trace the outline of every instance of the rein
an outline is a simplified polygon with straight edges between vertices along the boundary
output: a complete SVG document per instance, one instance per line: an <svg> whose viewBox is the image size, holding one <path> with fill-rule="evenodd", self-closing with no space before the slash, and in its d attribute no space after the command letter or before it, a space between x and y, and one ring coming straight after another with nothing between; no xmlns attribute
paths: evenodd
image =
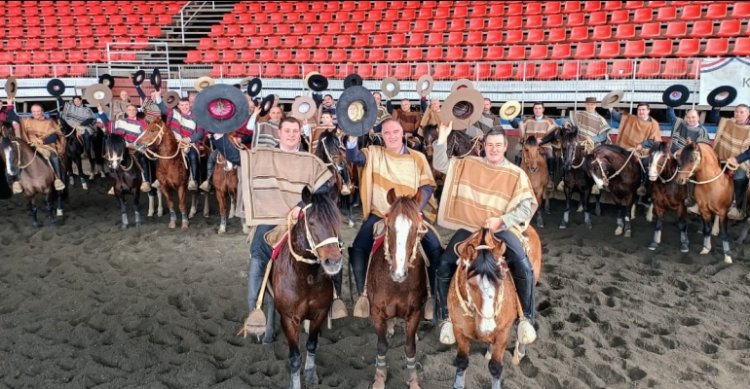
<svg viewBox="0 0 750 389"><path fill-rule="evenodd" d="M688 172L688 179L689 182L697 185L701 185L711 183L715 181L721 177L728 169L733 171L738 170L739 166L730 167L728 163L724 165L719 174L712 178L704 181L698 181L690 179L689 178L693 176L695 172L702 162L702 155L700 149L698 149L697 159L694 163L692 167ZM678 172L685 172L685 170L681 170Z"/></svg>
<svg viewBox="0 0 750 389"><path fill-rule="evenodd" d="M666 156L666 154L661 154L667 158L667 159L662 165L661 169L659 169L658 173L658 177L661 182L665 184L670 182L675 179L675 178L679 172L679 169L677 168L674 173L670 178L665 180L661 175L665 169L667 164L669 160ZM658 160L654 162L658 165Z"/></svg>
<svg viewBox="0 0 750 389"><path fill-rule="evenodd" d="M24 169L31 165L34 161L36 159L37 153L38 153L36 147L31 147L34 151L33 155L31 159L27 164L23 165L21 162L21 154L20 145L18 141L12 141L13 144L15 144L17 152L17 164L16 164L18 169Z"/></svg>
<svg viewBox="0 0 750 389"><path fill-rule="evenodd" d="M472 298L468 280L468 270L470 266L469 261L464 259L459 264L459 272L462 268L466 278L464 285L464 291L466 294L466 301L463 297L458 282L454 282L456 294L463 312L464 316L474 316L475 314L486 320L490 319L494 320L500 311L504 300L504 289L502 284L496 289L498 290L495 297L495 304L492 316L486 317L476 305ZM490 249L489 245L480 245L476 247L477 252L482 249ZM496 262L497 266L500 267L503 259L498 259Z"/></svg>
<svg viewBox="0 0 750 389"><path fill-rule="evenodd" d="M319 259L317 253L317 249L326 245L336 243L341 250L341 242L338 236L328 237L319 243L315 244L314 240L310 231L308 222L306 217L304 216L306 211L310 208L312 204L308 204L301 211L304 224L307 243L310 248L306 248L305 252L311 253L314 257L314 259L306 258L294 251L292 244L292 219L290 216L287 220L287 224L289 237L287 239L288 248L291 254L296 261L308 264L317 264Z"/></svg>

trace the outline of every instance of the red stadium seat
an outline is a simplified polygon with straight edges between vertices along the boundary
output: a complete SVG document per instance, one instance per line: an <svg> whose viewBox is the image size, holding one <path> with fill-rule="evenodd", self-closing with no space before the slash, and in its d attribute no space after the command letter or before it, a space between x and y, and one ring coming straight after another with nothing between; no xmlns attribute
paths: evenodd
<svg viewBox="0 0 750 389"><path fill-rule="evenodd" d="M608 22L608 16L607 12L601 11L593 12L588 15L588 22L589 26L593 26L605 24ZM623 23L627 22L627 20L618 20L617 23Z"/></svg>
<svg viewBox="0 0 750 389"><path fill-rule="evenodd" d="M73 64L75 65L70 65L69 70L69 75L72 76L83 76L87 75L88 71L88 69L87 65L83 64Z"/></svg>
<svg viewBox="0 0 750 389"><path fill-rule="evenodd" d="M593 33L591 39L596 40L609 40L612 35L612 29L611 25L600 25L594 27Z"/></svg>
<svg viewBox="0 0 750 389"><path fill-rule="evenodd" d="M645 2L643 1L627 1L626 0L624 9L639 9L644 7L645 6Z"/></svg>
<svg viewBox="0 0 750 389"><path fill-rule="evenodd" d="M485 59L489 61L495 61L502 60L504 57L504 46L489 46L488 49Z"/></svg>
<svg viewBox="0 0 750 389"><path fill-rule="evenodd" d="M411 46L417 46L421 47L426 45L425 33L411 33L408 38L408 44Z"/></svg>
<svg viewBox="0 0 750 389"><path fill-rule="evenodd" d="M508 60L524 60L526 56L526 46L511 45L513 46L508 46L508 50L505 59Z"/></svg>
<svg viewBox="0 0 750 389"><path fill-rule="evenodd" d="M520 66L516 74L516 79L521 80L528 80L536 78L536 63L530 62L526 62L521 66Z"/></svg>
<svg viewBox="0 0 750 389"><path fill-rule="evenodd" d="M523 9L523 3L517 2L510 2L512 3L507 3L507 6L506 15L522 15L524 10Z"/></svg>
<svg viewBox="0 0 750 389"><path fill-rule="evenodd" d="M709 4L706 13L704 17L708 19L712 19L719 20L723 19L727 17L727 3L725 2L716 1Z"/></svg>
<svg viewBox="0 0 750 389"><path fill-rule="evenodd" d="M585 13L574 13L572 14L568 14L567 17L565 25L568 27L581 26L583 26L586 22Z"/></svg>
<svg viewBox="0 0 750 389"><path fill-rule="evenodd" d="M671 6L665 7L658 8L657 12L656 21L674 21L677 17L677 11L676 7Z"/></svg>
<svg viewBox="0 0 750 389"><path fill-rule="evenodd" d="M367 62L384 62L385 60L385 53L384 49L380 48L376 48L378 49L370 49L369 52L369 56L366 58Z"/></svg>
<svg viewBox="0 0 750 389"><path fill-rule="evenodd" d="M690 36L694 38L708 38L713 36L713 32L714 28L712 20L698 20L693 22L693 26L691 30Z"/></svg>
<svg viewBox="0 0 750 389"><path fill-rule="evenodd" d="M579 78L580 74L580 62L574 60L572 61L567 61L563 62L562 72L560 74L560 78L567 80L575 79Z"/></svg>
<svg viewBox="0 0 750 389"><path fill-rule="evenodd" d="M750 37L744 36L746 37L738 37L735 41L732 52L733 55L738 56L750 56Z"/></svg>
<svg viewBox="0 0 750 389"><path fill-rule="evenodd" d="M421 76L426 74L430 74L429 68L429 64L422 63L420 64L416 64L414 72L414 77L416 78L421 77Z"/></svg>
<svg viewBox="0 0 750 389"><path fill-rule="evenodd" d="M593 12L600 11L601 9L601 2L599 1L584 1L584 7L581 11L588 12Z"/></svg>
<svg viewBox="0 0 750 389"><path fill-rule="evenodd" d="M585 78L592 79L603 78L606 73L607 75L607 62L603 61L593 61L587 63L584 71L582 76Z"/></svg>
<svg viewBox="0 0 750 389"><path fill-rule="evenodd" d="M733 18L750 18L750 3L746 2L733 2L733 10L731 16Z"/></svg>
<svg viewBox="0 0 750 389"><path fill-rule="evenodd" d="M528 1L530 2L525 2L525 10L524 14L529 15L534 15L541 14L542 12L542 6L541 2L534 2Z"/></svg>
<svg viewBox="0 0 750 389"><path fill-rule="evenodd" d="M661 69L661 61L658 59L644 59L639 62L636 75L637 78L656 78L660 75Z"/></svg>
<svg viewBox="0 0 750 389"><path fill-rule="evenodd" d="M720 37L732 37L741 35L741 24L742 26L741 20L737 19L726 19L721 21L719 28L716 35Z"/></svg>
<svg viewBox="0 0 750 389"><path fill-rule="evenodd" d="M426 20L419 20L415 21L415 25L414 26L411 30L412 33L417 32L427 32L431 30L430 21L425 19Z"/></svg>
<svg viewBox="0 0 750 389"><path fill-rule="evenodd" d="M330 78L334 76L336 72L336 65L334 64L321 64L319 69L318 71L323 75Z"/></svg>
<svg viewBox="0 0 750 389"><path fill-rule="evenodd" d="M483 39L483 31L469 31L465 39L466 44L471 45L477 45L482 43Z"/></svg>
<svg viewBox="0 0 750 389"><path fill-rule="evenodd" d="M433 20L442 19L447 19L451 17L451 8L449 7L437 7L436 9L435 7L435 12L433 18Z"/></svg>
<svg viewBox="0 0 750 389"><path fill-rule="evenodd" d="M589 40L588 33L588 27L584 26L578 26L570 28L570 34L569 38L568 38L570 42L580 42Z"/></svg>
<svg viewBox="0 0 750 389"><path fill-rule="evenodd" d="M56 64L52 66L52 72L51 76L54 77L58 78L62 77L66 77L70 74L68 65L64 64Z"/></svg>
<svg viewBox="0 0 750 389"><path fill-rule="evenodd" d="M456 60L460 60L464 58L464 51L463 53L464 48L461 46L451 46L446 49L445 59L454 61Z"/></svg>
<svg viewBox="0 0 750 389"><path fill-rule="evenodd" d="M514 78L515 70L514 63L506 62L502 62L500 63L496 63L493 73L491 78L495 80L506 80Z"/></svg>
<svg viewBox="0 0 750 389"><path fill-rule="evenodd" d="M543 13L549 17L549 16L554 14L558 14L562 12L562 3L559 1L546 1L544 4L544 11Z"/></svg>
<svg viewBox="0 0 750 389"><path fill-rule="evenodd" d="M54 50L49 53L49 63L56 64L63 64L67 62L66 55L67 54L63 51L59 50Z"/></svg>
<svg viewBox="0 0 750 389"><path fill-rule="evenodd" d="M667 2L668 1L657 0L659 1L649 1L647 2L647 6L651 8L661 8L666 6Z"/></svg>
<svg viewBox="0 0 750 389"><path fill-rule="evenodd" d="M472 64L466 63L458 63L454 65L453 74L453 78L464 78L473 79L474 77L473 71Z"/></svg>
<svg viewBox="0 0 750 389"><path fill-rule="evenodd" d="M403 50L400 48L389 48L386 53L386 61L389 62L398 62L403 61Z"/></svg>
<svg viewBox="0 0 750 389"><path fill-rule="evenodd" d="M287 78L297 78L301 77L301 70L299 65L295 64L284 64L282 70L282 77Z"/></svg>
<svg viewBox="0 0 750 389"><path fill-rule="evenodd" d="M526 18L525 24L525 28L528 29L532 29L541 28L543 25L543 20L542 15L528 15Z"/></svg>
<svg viewBox="0 0 750 389"><path fill-rule="evenodd" d="M485 28L484 23L484 19L469 19L469 23L468 28L469 31L475 31L484 30Z"/></svg>
<svg viewBox="0 0 750 389"><path fill-rule="evenodd" d="M463 32L461 31L451 31L448 36L446 43L448 45L462 45L464 42Z"/></svg>
<svg viewBox="0 0 750 389"><path fill-rule="evenodd" d="M452 71L451 64L447 63L439 63L434 65L433 74L433 78L437 80L444 80L452 78Z"/></svg>
<svg viewBox="0 0 750 389"><path fill-rule="evenodd" d="M545 40L545 30L541 29L533 29L529 30L526 30L526 35L525 42L531 44L535 43L544 42Z"/></svg>
<svg viewBox="0 0 750 389"><path fill-rule="evenodd" d="M343 63L347 62L348 58L348 54L346 49L338 48L331 50L330 58L329 60L334 63ZM400 49L397 50L400 51Z"/></svg>
<svg viewBox="0 0 750 389"><path fill-rule="evenodd" d="M613 11L622 8L623 3L620 1L613 1L609 0L611 1L604 1L603 8L601 8L605 11Z"/></svg>
<svg viewBox="0 0 750 389"><path fill-rule="evenodd" d="M620 56L620 41L606 41L601 43L600 50L597 58L616 58ZM627 41L627 43L634 42L643 42L641 41Z"/></svg>
<svg viewBox="0 0 750 389"><path fill-rule="evenodd" d="M279 64L266 64L263 73L262 72L263 77L272 78L277 78L282 75L281 74L281 65Z"/></svg>
<svg viewBox="0 0 750 389"><path fill-rule="evenodd" d="M609 78L631 78L633 74L633 60L620 59L622 60L616 60L612 62L612 68L609 74Z"/></svg>
<svg viewBox="0 0 750 389"><path fill-rule="evenodd" d="M519 29L523 28L523 20L524 20L522 16L508 16L505 20L505 29Z"/></svg>
<svg viewBox="0 0 750 389"><path fill-rule="evenodd" d="M517 29L515 30L506 30L506 36L504 42L506 44L512 44L521 43L523 40L523 30Z"/></svg>
<svg viewBox="0 0 750 389"><path fill-rule="evenodd" d="M390 74L390 65L388 64L375 64L373 67L373 74L372 78L377 80L382 79L389 76Z"/></svg>
<svg viewBox="0 0 750 389"><path fill-rule="evenodd" d="M664 36L670 38L681 38L687 36L687 23L680 21L676 21L668 23Z"/></svg>
<svg viewBox="0 0 750 389"><path fill-rule="evenodd" d="M492 73L492 64L488 63L478 63L475 67L476 77L481 80L489 79L491 77ZM415 72L415 77L418 73Z"/></svg>
<svg viewBox="0 0 750 389"><path fill-rule="evenodd" d="M427 61L439 61L443 59L443 50L442 46L430 46L432 47L428 47L427 53L424 59ZM500 59L502 58L497 58Z"/></svg>
<svg viewBox="0 0 750 389"><path fill-rule="evenodd" d="M626 40L631 39L635 37L635 24L618 24L616 30L614 38L620 40Z"/></svg>
<svg viewBox="0 0 750 389"><path fill-rule="evenodd" d="M575 13L582 11L581 5L581 1L572 1L568 0L570 1L565 1L564 6L563 14L564 13L568 14ZM593 3L595 2L591 2L589 3Z"/></svg>
<svg viewBox="0 0 750 389"><path fill-rule="evenodd" d="M69 50L67 54L67 61L71 63L81 63L86 62L86 59L84 55L84 52L80 50ZM202 53L199 51L194 51L197 52L199 56ZM200 56L199 59L200 61Z"/></svg>
<svg viewBox="0 0 750 389"><path fill-rule="evenodd" d="M480 61L483 59L484 55L484 48L481 46L471 46L467 47L466 52L464 56L464 59L470 61Z"/></svg>
<svg viewBox="0 0 750 389"><path fill-rule="evenodd" d="M639 36L641 39L660 38L662 35L661 28L661 24L658 22L653 22L651 23L646 23L642 25L641 30Z"/></svg>
<svg viewBox="0 0 750 389"><path fill-rule="evenodd" d="M587 59L595 57L596 53L596 42L581 42L577 44L574 56L577 59Z"/></svg>
<svg viewBox="0 0 750 389"><path fill-rule="evenodd" d="M551 28L553 29L549 29L549 34L547 38L547 42L552 43L560 43L565 42L567 38L567 34L566 29L562 28Z"/></svg>
<svg viewBox="0 0 750 389"><path fill-rule="evenodd" d="M502 17L493 16L488 19L487 25L487 29L490 30L502 30L504 26L504 18Z"/></svg>
<svg viewBox="0 0 750 389"><path fill-rule="evenodd" d="M682 78L686 75L688 68L687 60L683 59L667 59L665 63L664 69L662 73L662 77L671 78Z"/></svg>
<svg viewBox="0 0 750 389"><path fill-rule="evenodd" d="M323 62L327 62L329 57L328 56L328 52L326 49L322 48L321 49L313 50L313 55L311 61L317 63Z"/></svg>
<svg viewBox="0 0 750 389"><path fill-rule="evenodd" d="M563 14L547 14L546 16L545 23L544 27L549 28L562 27L563 25Z"/></svg>
<svg viewBox="0 0 750 389"><path fill-rule="evenodd" d="M702 18L702 14L701 9L702 5L698 4L692 4L690 5L686 5L682 7L680 14L680 20L697 20Z"/></svg>
<svg viewBox="0 0 750 389"><path fill-rule="evenodd" d="M243 64L234 63L232 64L227 65L227 71L226 76L228 77L237 78L241 78L245 76L247 72L246 71L246 66L247 65Z"/></svg>
<svg viewBox="0 0 750 389"><path fill-rule="evenodd" d="M503 35L502 31L498 30L489 30L491 31L487 31L487 32L484 42L487 45L491 45L498 44L502 43L503 39Z"/></svg>
<svg viewBox="0 0 750 389"><path fill-rule="evenodd" d="M30 65L14 65L14 70L13 75L18 78L23 78L30 77L32 72L32 69Z"/></svg>
<svg viewBox="0 0 750 389"><path fill-rule="evenodd" d="M570 45L565 43L560 43L553 46L552 52L550 56L551 59L565 59L570 58L572 54Z"/></svg>
<svg viewBox="0 0 750 389"><path fill-rule="evenodd" d="M348 35L337 35L336 38L336 42L334 47L341 48L348 48L352 46L352 36ZM366 36L356 40L356 47L364 47L368 46L368 40Z"/></svg>
<svg viewBox="0 0 750 389"><path fill-rule="evenodd" d="M423 57L423 51L421 47L415 47L407 49L406 56L406 61L415 62L417 62L422 61ZM350 60L353 62L359 62L352 59ZM364 61L364 57L360 60L360 61Z"/></svg>
<svg viewBox="0 0 750 389"><path fill-rule="evenodd" d="M666 39L668 40L654 40L652 44L651 49L649 53L649 57L671 57L673 50L673 44L672 40Z"/></svg>
<svg viewBox="0 0 750 389"><path fill-rule="evenodd" d="M544 62L540 64L536 75L536 79L543 80L548 80L558 78L558 62Z"/></svg>
<svg viewBox="0 0 750 389"><path fill-rule="evenodd" d="M373 69L373 67L369 64L359 64L357 67L357 74L358 74L364 79L368 79L372 77Z"/></svg>
<svg viewBox="0 0 750 389"><path fill-rule="evenodd" d="M645 56L645 41L640 40L638 41L626 41L626 42L623 54L624 57L633 58L641 57Z"/></svg>
<svg viewBox="0 0 750 389"><path fill-rule="evenodd" d="M372 47L384 47L389 45L388 40L388 35L384 34L374 34L376 35L372 35L372 43L369 45Z"/></svg>
<svg viewBox="0 0 750 389"><path fill-rule="evenodd" d="M51 38L45 38L42 43L42 48L45 50L57 50L59 47L60 42L57 38L53 37Z"/></svg>
<svg viewBox="0 0 750 389"><path fill-rule="evenodd" d="M683 39L679 41L679 45L677 51L674 55L681 57L690 57L697 56L700 52L700 39Z"/></svg>
<svg viewBox="0 0 750 389"><path fill-rule="evenodd" d="M475 4L470 7L469 12L469 16L473 18L482 18L486 16L487 16L487 10L485 5L483 4Z"/></svg>
<svg viewBox="0 0 750 389"><path fill-rule="evenodd" d="M427 37L427 42L425 43L429 46L443 45L444 38L442 32L430 32Z"/></svg>
<svg viewBox="0 0 750 389"><path fill-rule="evenodd" d="M541 45L531 45L530 47L529 54L527 58L529 60L546 60L548 56L548 47L545 43Z"/></svg>
<svg viewBox="0 0 750 389"><path fill-rule="evenodd" d="M724 38L717 38L713 39L707 39L706 46L702 54L706 56L722 56L726 55L729 51L729 41Z"/></svg>
<svg viewBox="0 0 750 389"><path fill-rule="evenodd" d="M633 15L632 22L637 23L643 23L650 22L653 18L653 10L650 8L641 8L635 10ZM617 20L613 20L613 22L618 22Z"/></svg>

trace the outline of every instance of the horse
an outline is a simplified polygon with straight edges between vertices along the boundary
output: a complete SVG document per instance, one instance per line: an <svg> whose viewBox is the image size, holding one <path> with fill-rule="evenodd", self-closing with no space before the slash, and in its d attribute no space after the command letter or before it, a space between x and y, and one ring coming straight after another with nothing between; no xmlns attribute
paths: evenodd
<svg viewBox="0 0 750 389"><path fill-rule="evenodd" d="M319 384L319 379L316 371L315 358L319 332L333 302L333 287L332 278L340 272L343 264L342 247L340 240L341 215L329 194L314 194L306 187L301 194L305 205L296 223L290 229L285 243L281 243L278 256L271 266L271 281L275 307L280 315L283 329L289 348L290 388L297 389L301 388L300 377L301 358L299 350L300 325L303 320L309 320L309 334L306 346L307 356L304 371L305 384Z"/></svg>
<svg viewBox="0 0 750 389"><path fill-rule="evenodd" d="M32 219L32 227L37 228L41 226L37 218L37 208L35 202L36 194L44 194L46 201L46 208L48 215L48 222L50 226L57 226L56 216L63 216L63 201L67 194L67 188L61 192L55 191L53 185L55 178L55 173L49 162L36 150L31 147L28 143L15 137L12 127L2 124L0 145L2 149L2 157L6 172L8 176L17 176L28 203L28 212Z"/></svg>
<svg viewBox="0 0 750 389"><path fill-rule="evenodd" d="M525 171L531 182L538 204L541 205L546 193L546 189L549 179L547 163L535 136L530 136L525 140L522 150L521 168ZM544 227L542 211L537 209L536 225L540 228ZM547 197L544 208L549 210L549 197Z"/></svg>
<svg viewBox="0 0 750 389"><path fill-rule="evenodd" d="M235 207L235 199L237 198L238 180L237 166L226 160L222 154L217 155L216 165L212 177L212 184L214 188L216 197L219 207L220 221L220 225L218 230L218 234L224 234L226 231L227 220L234 215ZM227 202L229 202L229 209L227 209Z"/></svg>
<svg viewBox="0 0 750 389"><path fill-rule="evenodd" d="M406 320L406 334L405 351L407 360L408 380L409 388L419 388L416 367L416 334L420 320L423 316L423 305L427 299L427 278L425 270L425 259L418 249L422 237L427 231L419 211L422 193L418 192L416 196L407 196L397 197L395 190L391 188L386 195L390 208L384 220L384 234L381 240L377 241L370 261L366 283L367 297L369 301L371 319L378 338L377 349L376 371L372 389L384 389L387 375L386 353L388 349L387 337L393 334L389 321L397 317Z"/></svg>
<svg viewBox="0 0 750 389"><path fill-rule="evenodd" d="M176 215L174 207L174 202L171 196L171 192L177 192L179 208L182 216L182 222L181 229L186 230L189 226L189 220L187 211L186 198L188 175L188 171L185 158L182 154L181 146L173 133L160 118L156 118L146 128L136 141L136 147L139 152L144 152L149 157L159 159L156 170L156 177L161 186L160 191L165 196L170 214L169 228L176 228Z"/></svg>
<svg viewBox="0 0 750 389"><path fill-rule="evenodd" d="M127 211L128 209L125 199L125 195L129 194L133 196L132 208L134 213L136 227L142 226L142 220L140 212L140 187L142 183L141 167L136 163L135 159L126 148L126 144L124 138L118 135L111 134L105 138L105 159L111 173L109 173L113 180L113 186L115 195L119 203L122 222L121 229L127 229L129 223Z"/></svg>
<svg viewBox="0 0 750 389"><path fill-rule="evenodd" d="M518 317L523 315L513 281L504 258L505 244L494 237L492 231L483 228L476 231L467 239L457 245L456 250L459 257L458 268L451 282L448 297L449 314L452 322L457 346L456 373L453 388L465 388L465 372L469 363L470 340L477 340L491 346L489 368L492 378L492 389L501 389L502 365L510 330ZM528 238L529 246L528 256L533 269L535 283L540 278L542 255L541 239L533 227L529 226L525 233ZM525 346L517 341L513 357L513 364L518 365L525 354Z"/></svg>
<svg viewBox="0 0 750 389"><path fill-rule="evenodd" d="M343 172L347 168L345 149L341 141L334 131L323 131L318 139L318 143L315 151L315 155L328 165L329 170L332 172L336 182L336 193L338 196L334 200L344 208L347 214L348 224L351 228L354 226L352 206L355 195L355 189L350 184L350 189L349 194L345 195L340 194L344 183ZM352 174L348 171L350 179Z"/></svg>
<svg viewBox="0 0 750 389"><path fill-rule="evenodd" d="M676 178L677 184L684 185L690 182L695 184L694 196L699 208L701 218L703 222L703 247L700 254L708 254L711 249L711 231L712 227L711 216L717 214L722 243L725 263L732 264L730 253L729 238L727 228L727 214L731 204L733 195L733 180L724 171L729 167L721 168L716 155L711 146L705 143L690 143L683 148L678 159L680 168Z"/></svg>
<svg viewBox="0 0 750 389"><path fill-rule="evenodd" d="M642 168L635 150L630 152L620 146L611 144L601 144L593 149L587 157L588 162L585 164L590 175L599 189L608 188L612 199L618 210L616 231L615 236L623 235L631 238L631 218L630 211L635 202L637 190L641 182Z"/></svg>
<svg viewBox="0 0 750 389"><path fill-rule="evenodd" d="M661 242L661 233L664 213L668 209L672 209L677 212L680 235L680 251L685 253L689 251L688 247L689 243L687 231L687 223L686 219L687 211L684 201L687 197L687 187L683 185L677 185L675 179L679 170L678 162L671 152L671 142L657 142L651 149L649 155L650 160L648 177L651 182L651 195L653 212L656 216L653 239L649 246L649 250L656 250Z"/></svg>
<svg viewBox="0 0 750 389"><path fill-rule="evenodd" d="M563 156L563 178L565 199L566 201L562 220L559 226L560 229L566 229L569 223L570 203L573 191L579 192L580 204L584 212L584 221L587 228L592 230L591 216L589 210L589 198L594 182L592 178L588 173L586 167L586 143L577 141L577 127L570 130L561 129L557 131L562 131L561 148ZM600 205L597 200L597 207Z"/></svg>
<svg viewBox="0 0 750 389"><path fill-rule="evenodd" d="M82 155L84 152L84 145L82 140L78 134L77 130L69 125L63 120L60 121L62 131L66 138L66 147L65 151L66 157L66 161L65 168L68 173L68 185L72 186L75 185L75 181L73 173L73 164L75 163L77 170L77 175L81 182L81 188L88 191L88 180L83 171ZM91 171L94 172L94 163L92 158L91 161Z"/></svg>

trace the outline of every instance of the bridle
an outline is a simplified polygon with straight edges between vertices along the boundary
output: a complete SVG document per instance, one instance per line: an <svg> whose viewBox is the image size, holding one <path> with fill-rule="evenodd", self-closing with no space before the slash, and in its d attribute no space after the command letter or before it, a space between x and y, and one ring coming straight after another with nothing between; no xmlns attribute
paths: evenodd
<svg viewBox="0 0 750 389"><path fill-rule="evenodd" d="M414 267L414 262L416 258L421 239L428 231L428 228L424 221L425 220L421 220L417 228L417 235L414 243L412 246L411 254L406 263L408 269ZM390 269L393 270L393 262L390 253L389 233L391 228L386 222L386 226L384 234L384 257L389 266ZM388 218L388 215L385 216Z"/></svg>
<svg viewBox="0 0 750 389"><path fill-rule="evenodd" d="M307 210L313 205L308 203L300 212L300 216L298 220L303 220L305 230L306 242L309 247L304 249L304 253L301 255L294 251L292 243L292 222L291 218L288 218L287 222L289 234L287 242L290 253L296 261L311 264L317 264L320 258L317 253L318 249L327 245L333 244L337 244L341 251L343 247L343 243L338 236L332 236L325 239L318 243L315 243L315 241L310 230L307 218L305 215ZM308 258L304 256L305 254L312 255L312 258Z"/></svg>
<svg viewBox="0 0 750 389"><path fill-rule="evenodd" d="M106 158L108 162L118 162L115 166L119 166L122 170L126 172L131 170L134 165L134 159L131 155L130 164L126 166L121 163L125 160L124 155L128 150L124 150L122 156L110 151L107 154Z"/></svg>
<svg viewBox="0 0 750 389"><path fill-rule="evenodd" d="M463 298L459 284L459 282L454 282L456 294L463 312L464 316L472 316L477 315L483 319L488 320L494 320L501 310L504 299L504 288L502 284L497 288L492 315L488 317L483 314L481 309L478 309L473 299L469 285L468 269L472 263L466 259L459 259L459 265L457 271L461 271L465 274L464 291L466 295L466 300ZM477 257L480 250L492 250L487 244L482 244L475 247ZM505 261L501 255L496 261L497 266L503 271L502 263Z"/></svg>
<svg viewBox="0 0 750 389"><path fill-rule="evenodd" d="M653 161L654 166L658 168L658 169L657 176L662 183L667 183L673 181L679 172L679 168L675 168L674 174L669 178L665 180L662 176L662 174L670 160L669 154L662 152L659 153L659 158ZM662 160L662 155L664 160L664 161L660 168L657 167L659 166L658 162Z"/></svg>
<svg viewBox="0 0 750 389"><path fill-rule="evenodd" d="M170 156L163 156L151 150L150 147L155 144L160 144L162 143L166 127L163 125L155 124L158 128L158 132L156 136L150 141L146 143L140 143L141 138L145 135L152 131L145 131L140 134L136 139L135 143L139 145L143 146L144 154L151 159L157 158L160 159L172 159L176 157L182 151L182 147L178 146L174 154Z"/></svg>

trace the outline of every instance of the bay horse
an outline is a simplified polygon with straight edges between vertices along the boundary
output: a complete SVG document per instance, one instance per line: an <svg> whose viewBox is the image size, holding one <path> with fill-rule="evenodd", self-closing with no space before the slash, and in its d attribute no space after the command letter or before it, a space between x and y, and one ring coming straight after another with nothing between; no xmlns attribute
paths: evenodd
<svg viewBox="0 0 750 389"><path fill-rule="evenodd" d="M589 211L589 198L594 182L586 168L586 144L583 142L578 142L577 128L569 129L557 129L562 133L561 140L561 147L563 164L563 177L565 200L565 206L562 220L559 226L560 229L566 229L569 223L570 205L571 196L574 191L579 194L580 204L584 212L584 221L587 228L592 229L591 215Z"/></svg>
<svg viewBox="0 0 750 389"><path fill-rule="evenodd" d="M127 229L129 224L128 213L128 207L126 201L125 196L129 194L133 196L132 208L134 215L136 226L140 227L142 224L142 219L140 211L140 187L142 183L142 177L141 168L127 149L125 140L122 136L111 134L105 138L105 160L109 168L113 183L114 192L120 206L121 222L121 229Z"/></svg>
<svg viewBox="0 0 750 389"><path fill-rule="evenodd" d="M84 146L83 141L75 128L69 125L63 120L60 121L62 130L66 138L66 147L65 151L66 157L66 162L65 167L68 177L68 185L73 186L75 183L73 172L73 164L75 164L77 169L77 175L81 182L81 188L88 191L88 180L83 171L82 155L84 152ZM94 172L94 163L91 161L91 171Z"/></svg>
<svg viewBox="0 0 750 389"><path fill-rule="evenodd" d="M602 144L595 147L587 157L588 163L585 164L590 175L599 189L608 189L613 202L617 207L617 226L615 232L615 236L631 237L631 216L630 211L636 201L636 192L641 183L642 171L638 155L625 149L618 145L608 144Z"/></svg>
<svg viewBox="0 0 750 389"><path fill-rule="evenodd" d="M278 256L271 266L271 281L275 307L281 317L281 323L289 348L290 388L297 389L301 388L300 376L301 358L299 348L300 327L303 320L309 320L309 333L306 345L307 355L304 370L304 377L306 384L319 384L319 379L316 371L315 356L319 333L333 302L333 287L332 278L341 271L343 263L340 235L341 217L336 205L328 194L314 194L306 187L302 193L302 199L305 205L296 223L290 229L285 243L280 245Z"/></svg>
<svg viewBox="0 0 750 389"><path fill-rule="evenodd" d="M491 346L489 368L492 378L492 389L501 389L501 376L503 368L503 361L510 331L516 319L523 316L512 277L503 256L506 248L505 243L495 238L493 231L483 228L476 231L467 239L457 245L456 249L459 259L458 268L451 282L448 297L449 314L453 327L457 346L456 373L453 388L465 388L465 373L469 363L470 340L477 340ZM540 237L534 228L529 226L524 234L528 237L529 250L528 255L533 269L535 284L540 277L542 260L542 250ZM512 363L517 365L525 354L525 347L517 339Z"/></svg>
<svg viewBox="0 0 750 389"><path fill-rule="evenodd" d="M237 197L238 179L238 167L230 162L220 152L217 156L216 163L212 177L212 183L219 208L220 221L220 225L218 230L218 234L222 234L226 233L227 219L233 217L235 209L235 201ZM226 206L229 202L229 207Z"/></svg>
<svg viewBox="0 0 750 389"><path fill-rule="evenodd" d="M690 143L683 148L678 159L680 168L677 174L676 180L679 185L684 185L690 182L695 184L694 196L699 208L701 218L703 222L703 247L700 254L708 254L711 249L711 215L717 215L718 219L725 263L732 264L730 253L729 237L727 229L727 214L730 207L733 195L733 180L725 172L726 166L723 170L719 164L717 157L711 146L705 143Z"/></svg>
<svg viewBox="0 0 750 389"><path fill-rule="evenodd" d="M535 136L532 135L527 138L523 145L522 151L521 168L525 171L531 182L537 202L541 206L537 211L536 222L537 227L544 228L544 223L541 209L542 201L546 193L546 188L549 181L548 166L544 155ZM547 195L544 208L549 210L549 198Z"/></svg>
<svg viewBox="0 0 750 389"><path fill-rule="evenodd" d="M423 305L426 301L428 284L425 269L425 259L418 249L421 239L427 231L420 214L421 192L417 192L416 196L398 196L392 187L386 195L390 208L384 219L385 230L382 240L375 243L377 249L373 252L367 273L366 287L370 308L370 314L378 339L377 348L376 371L372 389L384 389L387 376L386 353L388 349L387 335L392 334L388 321L398 317L406 321L405 329L406 335L405 348L408 376L407 381L410 388L419 388L418 377L416 369L416 333L423 314Z"/></svg>
<svg viewBox="0 0 750 389"><path fill-rule="evenodd" d="M36 194L43 194L46 200L46 210L48 214L48 222L50 226L57 226L56 216L63 216L63 201L67 194L67 188L61 192L56 191L54 187L55 173L49 162L26 142L15 137L12 127L2 124L2 138L0 142L2 149L2 157L6 172L8 176L17 176L28 203L28 212L32 219L32 227L37 228L41 226L36 215L38 211L35 202ZM64 155L59 157L64 163Z"/></svg>
<svg viewBox="0 0 750 389"><path fill-rule="evenodd" d="M181 229L186 230L189 226L189 221L186 202L188 171L185 158L182 153L181 146L173 133L160 118L155 118L146 128L136 141L136 147L139 152L144 152L149 157L158 159L156 171L156 177L161 186L160 191L165 196L170 215L169 228L176 228L176 222L177 218L172 197L172 192L176 192L178 197L178 203L182 218Z"/></svg>
<svg viewBox="0 0 750 389"><path fill-rule="evenodd" d="M348 220L348 224L351 228L354 226L352 206L355 195L355 191L350 182L350 192L346 195L341 195L341 190L344 183L343 171L348 169L346 159L345 148L335 131L323 131L318 139L318 144L315 150L315 155L328 165L329 169L335 178L336 184L336 195L334 199L346 212ZM347 170L350 180L352 176L349 170Z"/></svg>
<svg viewBox="0 0 750 389"><path fill-rule="evenodd" d="M656 250L661 242L661 236L664 212L669 209L675 210L678 217L678 226L680 233L680 251L687 254L689 243L687 229L687 211L684 201L687 197L687 186L677 184L675 179L679 170L678 161L671 152L671 142L657 142L652 146L649 156L650 160L648 177L651 182L651 193L653 213L655 214L655 225L653 238L648 250Z"/></svg>

